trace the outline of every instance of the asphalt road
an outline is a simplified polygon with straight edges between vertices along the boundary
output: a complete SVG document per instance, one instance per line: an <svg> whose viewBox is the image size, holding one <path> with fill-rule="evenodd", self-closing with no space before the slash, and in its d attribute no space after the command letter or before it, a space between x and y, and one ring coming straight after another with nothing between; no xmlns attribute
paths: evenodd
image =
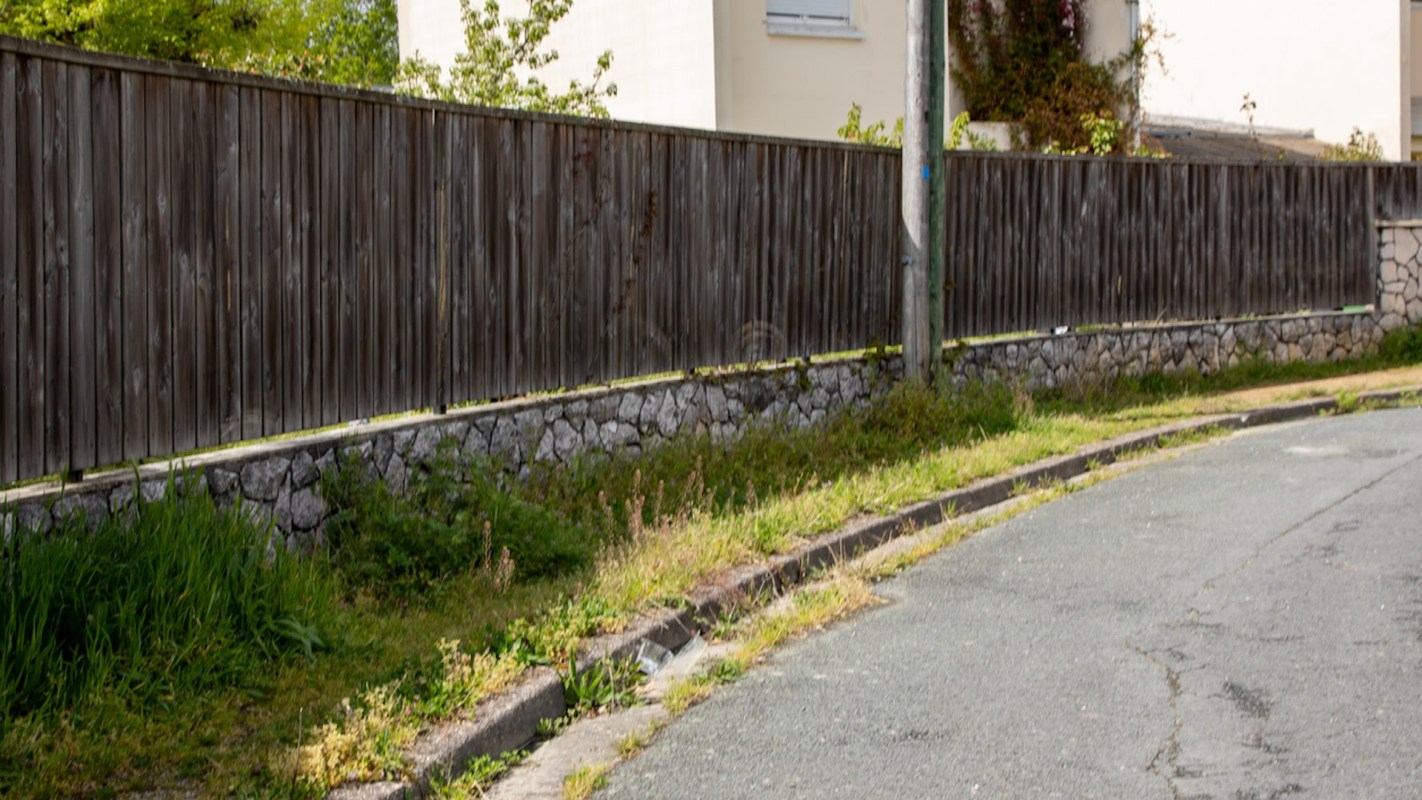
<svg viewBox="0 0 1422 800"><path fill-rule="evenodd" d="M929 559L878 589L890 603L788 648L663 731L646 752L614 771L602 798L852 797L857 798L1422 798L1422 409L1379 412L1254 430L1044 505Z"/></svg>

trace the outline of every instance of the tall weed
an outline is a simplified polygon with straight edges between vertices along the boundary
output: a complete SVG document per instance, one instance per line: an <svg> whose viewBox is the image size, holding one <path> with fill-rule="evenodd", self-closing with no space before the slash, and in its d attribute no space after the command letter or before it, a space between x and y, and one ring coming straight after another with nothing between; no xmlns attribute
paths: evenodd
<svg viewBox="0 0 1422 800"><path fill-rule="evenodd" d="M570 523L558 513L522 499L497 483L497 470L486 464L460 462L446 443L428 468L414 475L406 491L397 491L356 464L349 464L324 481L321 492L335 512L325 525L333 562L351 589L398 601L418 600L452 576L483 569L499 580L531 580L568 574L589 564L596 550L592 532Z"/></svg>
<svg viewBox="0 0 1422 800"><path fill-rule="evenodd" d="M220 510L205 492L178 497L171 485L166 496L158 502L139 501L132 519L112 518L92 529L78 518L47 534L20 531L3 544L0 560L0 719L64 708L101 689L162 706L179 693L260 682L263 663L324 648L334 588L320 563L287 553L283 547L269 548L271 525L256 526L240 508Z"/></svg>

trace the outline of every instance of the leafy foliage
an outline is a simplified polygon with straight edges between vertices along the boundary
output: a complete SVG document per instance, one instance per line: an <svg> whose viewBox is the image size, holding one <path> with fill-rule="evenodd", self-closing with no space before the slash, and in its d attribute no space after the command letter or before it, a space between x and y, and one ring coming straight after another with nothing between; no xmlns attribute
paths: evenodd
<svg viewBox="0 0 1422 800"><path fill-rule="evenodd" d="M1063 152L1083 151L1093 143L1079 121L1087 115L1107 116L1130 102L1129 88L1115 77L1118 70L1139 56L1140 44L1107 64L1093 64L1086 58L1084 49L1087 20L1083 0L948 0L949 35L955 57L950 73L964 95L969 113L976 119L1018 122L1024 127L1028 145L1038 148L1053 144Z"/></svg>
<svg viewBox="0 0 1422 800"><path fill-rule="evenodd" d="M324 81L368 85L392 83L398 58L395 0L9 0L0 4L0 33L74 46L145 57Z"/></svg>
<svg viewBox="0 0 1422 800"><path fill-rule="evenodd" d="M848 142L884 147L901 148L904 129L903 117L897 119L892 130L886 130L886 123L880 120L864 128L862 118L863 108L858 104L853 102L848 113L846 123L837 130L837 136Z"/></svg>
<svg viewBox="0 0 1422 800"><path fill-rule="evenodd" d="M498 0L485 0L482 9L474 7L469 0L460 0L465 27L465 50L457 56L446 81L439 66L416 56L400 66L398 90L411 94L459 103L604 118L609 115L604 101L617 93L615 84L601 84L612 63L612 53L606 50L598 59L590 83L571 81L566 91L557 92L537 77L537 71L558 60L558 52L542 47L553 26L571 10L573 0L531 0L527 17L502 17Z"/></svg>
<svg viewBox="0 0 1422 800"><path fill-rule="evenodd" d="M1347 143L1343 145L1332 145L1325 149L1321 157L1324 161L1345 162L1375 162L1384 161L1385 157L1380 143L1375 135L1371 133L1364 134L1359 128L1354 127L1351 132Z"/></svg>

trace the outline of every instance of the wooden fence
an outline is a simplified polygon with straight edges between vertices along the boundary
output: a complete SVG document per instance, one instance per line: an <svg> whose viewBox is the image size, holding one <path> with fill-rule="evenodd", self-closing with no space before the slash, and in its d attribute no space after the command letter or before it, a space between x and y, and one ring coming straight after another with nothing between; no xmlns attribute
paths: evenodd
<svg viewBox="0 0 1422 800"><path fill-rule="evenodd" d="M0 484L383 414L708 365L845 350L898 340L898 155L869 148L592 122L460 107L67 50L0 38ZM950 201L947 333L959 336L1068 325L1337 307L1373 301L1372 216L1417 202L1417 170L1188 163L955 154L947 157Z"/></svg>

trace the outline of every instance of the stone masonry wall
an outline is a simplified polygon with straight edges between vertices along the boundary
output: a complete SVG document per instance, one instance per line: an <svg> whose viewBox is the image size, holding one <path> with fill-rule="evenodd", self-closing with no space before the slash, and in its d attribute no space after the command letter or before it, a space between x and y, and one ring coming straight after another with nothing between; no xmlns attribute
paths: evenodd
<svg viewBox="0 0 1422 800"><path fill-rule="evenodd" d="M1378 315L1380 323L1385 332L1422 321L1422 246L1422 222L1399 222L1380 226L1379 236L1380 254Z"/></svg>
<svg viewBox="0 0 1422 800"><path fill-rule="evenodd" d="M868 357L822 363L784 365L751 371L655 381L533 398L367 425L275 443L252 445L185 459L180 465L152 465L138 471L94 475L72 486L33 486L0 494L0 536L19 528L47 530L59 520L79 513L91 520L129 512L137 496L160 498L174 468L180 490L205 489L225 505L241 500L248 513L273 521L288 547L313 547L329 510L319 492L319 477L340 465L343 455L355 457L399 489L444 440L452 439L463 456L492 458L512 474L525 476L534 463L566 464L579 454L601 458L620 453L633 456L680 435L708 435L715 441L737 436L750 425L778 419L805 428L839 410L863 404L892 385L903 372L898 357ZM1378 311L1282 317L1224 322L1115 328L998 340L946 350L952 381L1004 381L1032 390L1131 374L1211 372L1254 358L1276 363L1360 358L1375 349L1386 331L1422 320L1422 224L1381 227Z"/></svg>

